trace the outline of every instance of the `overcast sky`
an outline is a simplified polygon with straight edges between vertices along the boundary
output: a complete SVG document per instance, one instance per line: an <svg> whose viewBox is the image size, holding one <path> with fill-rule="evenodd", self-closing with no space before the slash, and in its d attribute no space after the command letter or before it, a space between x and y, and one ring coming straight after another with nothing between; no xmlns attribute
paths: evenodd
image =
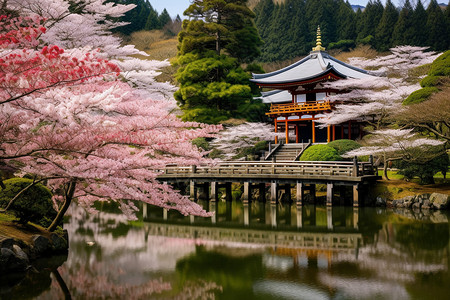
<svg viewBox="0 0 450 300"><path fill-rule="evenodd" d="M164 8L166 8L170 15L174 18L178 13L183 18L183 13L186 8L190 5L190 0L149 0L154 9L161 13ZM367 4L368 0L350 0L349 2L352 4L356 4L364 6ZM392 0L393 3L398 6L401 2L403 5L404 0ZM422 3L427 3L429 0L423 0ZM447 2L447 0L437 1L440 2ZM387 0L382 0L383 4Z"/></svg>

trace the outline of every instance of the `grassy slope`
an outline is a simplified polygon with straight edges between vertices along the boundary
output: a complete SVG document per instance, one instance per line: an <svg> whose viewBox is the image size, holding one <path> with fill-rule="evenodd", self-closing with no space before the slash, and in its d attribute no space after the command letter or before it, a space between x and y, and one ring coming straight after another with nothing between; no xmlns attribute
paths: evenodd
<svg viewBox="0 0 450 300"><path fill-rule="evenodd" d="M49 237L50 233L46 231L41 227L33 224L21 225L15 222L16 219L12 216L4 213L0 213L0 237L7 237L24 241L25 243L30 244L32 236L37 234Z"/></svg>

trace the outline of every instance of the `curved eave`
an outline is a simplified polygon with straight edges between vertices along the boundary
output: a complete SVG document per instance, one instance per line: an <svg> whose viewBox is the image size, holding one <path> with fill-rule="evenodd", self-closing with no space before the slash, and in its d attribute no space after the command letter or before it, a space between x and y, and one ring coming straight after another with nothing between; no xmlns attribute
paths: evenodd
<svg viewBox="0 0 450 300"><path fill-rule="evenodd" d="M253 80L258 79L262 79L270 77L283 73L292 69L302 64L312 58L309 55L297 62L279 70L273 72L261 74L258 74L252 73L252 75L254 79L250 79Z"/></svg>
<svg viewBox="0 0 450 300"><path fill-rule="evenodd" d="M332 66L324 71L314 76L303 78L299 78L287 81L270 82L254 79L250 79L251 82L253 82L259 86L263 87L272 88L281 88L285 87L286 88L305 85L311 84L327 80L331 80L344 79L348 77L339 72Z"/></svg>

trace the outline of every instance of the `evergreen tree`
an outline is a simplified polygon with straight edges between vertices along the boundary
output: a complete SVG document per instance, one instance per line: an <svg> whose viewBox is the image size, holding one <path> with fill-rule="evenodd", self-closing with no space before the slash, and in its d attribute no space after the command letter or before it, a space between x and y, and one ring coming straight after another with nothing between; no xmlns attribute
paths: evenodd
<svg viewBox="0 0 450 300"><path fill-rule="evenodd" d="M255 24L261 37L264 41L268 34L267 32L268 32L272 23L273 19L273 15L275 8L275 6L273 0L262 0L255 6L254 10L255 14Z"/></svg>
<svg viewBox="0 0 450 300"><path fill-rule="evenodd" d="M383 13L382 17L379 24L376 29L375 39L375 43L377 50L382 51L386 51L392 47L392 38L393 32L399 16L398 12L396 8L393 4L391 0L387 0Z"/></svg>
<svg viewBox="0 0 450 300"><path fill-rule="evenodd" d="M165 8L160 15L159 14L158 20L160 28L160 29L167 25L168 24L172 22L172 20L169 14Z"/></svg>
<svg viewBox="0 0 450 300"><path fill-rule="evenodd" d="M144 29L147 30L149 30L160 29L161 27L159 20L158 12L157 11L153 9L154 8L150 4L148 16L146 21Z"/></svg>
<svg viewBox="0 0 450 300"><path fill-rule="evenodd" d="M358 34L358 41L365 39L367 40L369 36L372 36L372 40L375 35L375 31L379 24L384 11L384 8L382 4L379 0L374 1L370 0L367 5L362 14L361 24L362 24L361 30Z"/></svg>
<svg viewBox="0 0 450 300"><path fill-rule="evenodd" d="M338 8L336 20L337 20L337 40L355 40L356 36L355 19L356 15L353 10L349 2L342 0L338 0Z"/></svg>
<svg viewBox="0 0 450 300"><path fill-rule="evenodd" d="M254 33L258 38L256 29L252 30L248 27L254 27L253 20L253 14L246 5L247 0L194 0L184 14L190 18L183 21L183 28L179 35L177 63L180 67L177 72L176 78L180 85L180 89L174 95L184 112L183 119L212 123L216 123L237 113L236 111L240 105L251 101L252 97L248 81L250 77L240 66L239 62L255 57L258 53L259 38L255 39ZM235 36L237 31L240 36ZM244 48L242 43L247 43ZM231 53L236 57L230 57ZM241 49L236 48L240 45Z"/></svg>
<svg viewBox="0 0 450 300"><path fill-rule="evenodd" d="M392 46L405 45L413 45L415 37L414 26L413 13L413 9L409 0L406 0L403 7L401 11L397 22L394 28L392 39Z"/></svg>
<svg viewBox="0 0 450 300"><path fill-rule="evenodd" d="M427 30L426 26L427 20L427 13L423 5L421 0L418 0L413 14L413 26L414 38L412 42L411 43L412 45L421 46L426 46L428 45L427 36Z"/></svg>
<svg viewBox="0 0 450 300"><path fill-rule="evenodd" d="M432 47L433 50L446 50L448 47L447 24L443 13L436 0L431 0L429 5L427 9L427 21L426 25L428 40L428 45Z"/></svg>
<svg viewBox="0 0 450 300"><path fill-rule="evenodd" d="M336 2L333 0L310 0L306 2L306 17L308 21L309 32L316 32L318 26L320 25L321 30L322 34L322 41L325 47L328 43L337 41L336 31L337 25L335 17L335 12L338 10ZM310 46L315 45L315 40L312 40Z"/></svg>

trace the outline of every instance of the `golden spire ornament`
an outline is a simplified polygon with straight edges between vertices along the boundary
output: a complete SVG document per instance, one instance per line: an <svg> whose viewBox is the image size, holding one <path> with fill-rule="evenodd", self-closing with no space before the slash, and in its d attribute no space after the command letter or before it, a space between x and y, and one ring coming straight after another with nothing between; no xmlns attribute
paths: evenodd
<svg viewBox="0 0 450 300"><path fill-rule="evenodd" d="M312 50L315 51L324 51L325 49L322 45L321 37L320 24L317 29L317 30L316 47L313 47Z"/></svg>

